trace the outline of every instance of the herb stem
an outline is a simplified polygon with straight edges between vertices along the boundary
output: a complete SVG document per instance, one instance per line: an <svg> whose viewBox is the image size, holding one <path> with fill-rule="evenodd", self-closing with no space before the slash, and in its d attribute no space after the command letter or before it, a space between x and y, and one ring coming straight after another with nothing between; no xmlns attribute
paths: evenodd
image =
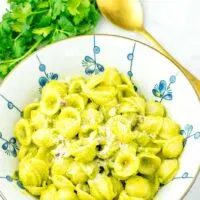
<svg viewBox="0 0 200 200"><path fill-rule="evenodd" d="M31 12L29 15L29 16L34 15L40 14L43 13L48 12L48 9L44 10L43 10L35 12Z"/></svg>
<svg viewBox="0 0 200 200"><path fill-rule="evenodd" d="M41 42L42 42L43 38L42 38L36 42L24 55L19 58L11 60L7 60L2 62L0 62L0 66L2 64L6 64L7 63L11 66L12 66L19 62L23 59L30 55L34 50L35 49L38 47Z"/></svg>

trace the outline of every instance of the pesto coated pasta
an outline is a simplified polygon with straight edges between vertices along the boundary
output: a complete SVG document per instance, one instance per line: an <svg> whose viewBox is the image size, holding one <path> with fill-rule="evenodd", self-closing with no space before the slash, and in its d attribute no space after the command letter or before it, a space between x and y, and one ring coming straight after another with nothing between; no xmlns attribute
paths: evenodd
<svg viewBox="0 0 200 200"><path fill-rule="evenodd" d="M87 79L80 76L74 76L68 82L55 80L48 83L42 90L41 95L41 99L28 105L24 109L23 117L15 125L14 133L21 146L18 153L19 165L18 172L20 180L27 191L41 200L150 200L155 196L159 189L161 184L168 184L174 177L179 167L179 163L178 159L183 150L183 138L180 134L180 126L168 117L165 107L161 103L152 101L147 102L140 94L135 91L134 86L130 79L126 76L121 74L114 68L109 68L101 75L95 75L91 76Z"/></svg>

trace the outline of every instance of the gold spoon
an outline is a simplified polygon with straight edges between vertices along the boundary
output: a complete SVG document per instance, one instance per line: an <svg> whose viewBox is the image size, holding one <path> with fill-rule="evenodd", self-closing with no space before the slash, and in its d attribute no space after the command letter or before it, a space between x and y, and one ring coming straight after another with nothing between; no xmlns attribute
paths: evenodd
<svg viewBox="0 0 200 200"><path fill-rule="evenodd" d="M200 80L199 80L186 69L168 53L160 43L145 29L144 24L144 18L142 4L141 6L140 0L97 0L97 3L102 14L109 20L116 25L124 29L137 32L141 34L154 44L157 49L163 54L171 60L184 74L190 81L193 86L195 89L199 97L200 97Z"/></svg>

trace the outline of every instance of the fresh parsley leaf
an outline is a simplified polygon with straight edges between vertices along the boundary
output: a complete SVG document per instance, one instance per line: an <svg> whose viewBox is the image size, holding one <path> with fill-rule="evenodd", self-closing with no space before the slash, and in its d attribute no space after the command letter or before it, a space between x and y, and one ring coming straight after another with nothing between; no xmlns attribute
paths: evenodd
<svg viewBox="0 0 200 200"><path fill-rule="evenodd" d="M74 15L79 14L78 9L79 5L81 4L81 0L68 0L67 3L67 8L70 14L74 16Z"/></svg>
<svg viewBox="0 0 200 200"><path fill-rule="evenodd" d="M49 27L39 28L33 29L32 33L38 35L42 35L44 37L48 36L51 32L53 29L53 27L51 26L47 26Z"/></svg>
<svg viewBox="0 0 200 200"><path fill-rule="evenodd" d="M22 38L20 38L16 40L13 46L13 50L16 58L18 58L24 54L25 52L25 45L24 47L25 43L25 40Z"/></svg>
<svg viewBox="0 0 200 200"><path fill-rule="evenodd" d="M67 38L66 34L63 33L57 30L53 35L52 38L52 42L54 42L65 39Z"/></svg>
<svg viewBox="0 0 200 200"><path fill-rule="evenodd" d="M50 0L52 5L52 9L53 7L52 12L53 14L52 19L55 20L61 13L65 11L66 7L66 0Z"/></svg>
<svg viewBox="0 0 200 200"><path fill-rule="evenodd" d="M19 4L19 6L18 6L13 10L12 14L12 18L18 21L19 22L23 22L21 23L25 22L25 21L31 12L32 10L31 4L27 2L23 3L25 4Z"/></svg>
<svg viewBox="0 0 200 200"><path fill-rule="evenodd" d="M37 23L37 27L45 27L50 25L52 21L52 19L50 15L44 15L39 19L41 20Z"/></svg>
<svg viewBox="0 0 200 200"><path fill-rule="evenodd" d="M4 77L14 68L16 64L36 50L41 47L56 41L68 38L76 35L85 34L92 31L99 20L100 16L96 3L96 0L7 0L10 5L10 10L5 13L0 24L0 78Z"/></svg>
<svg viewBox="0 0 200 200"><path fill-rule="evenodd" d="M64 16L60 16L62 17L58 20L58 24L61 30L65 32L68 36L72 36L76 35L77 31L76 26L74 26L70 20L66 17Z"/></svg>

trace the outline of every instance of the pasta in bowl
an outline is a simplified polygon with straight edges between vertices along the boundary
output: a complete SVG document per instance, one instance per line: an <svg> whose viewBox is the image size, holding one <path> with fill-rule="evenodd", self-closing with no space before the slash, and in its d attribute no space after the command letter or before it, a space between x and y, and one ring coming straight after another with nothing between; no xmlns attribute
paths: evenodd
<svg viewBox="0 0 200 200"><path fill-rule="evenodd" d="M191 156L199 147L198 143L200 136L198 129L198 120L192 119L193 125L189 124L190 113L199 113L199 102L193 90L183 75L166 59L150 48L130 40L108 36L86 36L60 42L34 54L17 68L3 84L0 89L0 109L4 116L0 115L0 140L3 141L1 154L4 163L0 168L0 196L4 199L9 200L14 198L9 190L13 191L17 199L24 200L28 199L55 200L123 200L180 199L193 180L199 166L199 159ZM121 66L127 63L115 58L123 53L119 51L118 45L125 48L132 47L132 52L127 54L127 60L132 65L128 70ZM191 107L184 108L188 115L183 115L181 109L188 103L182 97L181 89L174 92L173 87L180 88L179 84L183 85L191 97ZM80 45L84 52L89 52L88 42L93 41L93 52L95 57L76 55L77 59L72 59L77 51L76 44ZM149 57L155 60L154 67L159 73L159 77L148 72L147 62ZM110 44L117 45L111 54L105 54L101 61L97 61L97 55L108 49ZM159 68L161 64L167 66L166 72L169 77L169 84L164 80L158 81L165 68ZM55 54L56 49L62 49L71 47L71 52L61 54ZM27 65L33 65L35 59L38 63L38 72L34 67L27 69ZM141 49L147 59L145 60L137 54ZM175 191L180 184L186 189L179 192ZM66 68L66 59L75 68ZM22 71L25 79L17 79ZM24 76L31 70L33 77ZM9 120L11 125L7 126L5 120ZM9 134L5 135L4 132L11 132L9 140ZM77 65L81 59L81 68ZM52 60L51 55L56 55ZM113 67L105 67L112 64ZM19 80L15 84L13 80ZM188 165L188 159L192 164ZM39 72L39 77L35 78Z"/></svg>
<svg viewBox="0 0 200 200"><path fill-rule="evenodd" d="M68 83L57 80L50 81L42 90L41 95L41 100L33 103L26 106L23 113L24 117L19 120L15 127L14 133L21 146L18 153L19 163L19 178L24 186L32 195L39 196L41 200L56 199L78 199L82 200L91 199L106 199L111 200L115 199L124 200L132 198L148 200L153 198L157 192L161 184L167 184L174 178L179 168L178 158L183 150L183 137L180 133L180 126L175 122L166 116L166 110L163 105L159 102L150 101L148 102L135 91L134 86L128 76L122 75L114 68L107 68L103 75L94 75L87 79L83 77L72 77Z"/></svg>

